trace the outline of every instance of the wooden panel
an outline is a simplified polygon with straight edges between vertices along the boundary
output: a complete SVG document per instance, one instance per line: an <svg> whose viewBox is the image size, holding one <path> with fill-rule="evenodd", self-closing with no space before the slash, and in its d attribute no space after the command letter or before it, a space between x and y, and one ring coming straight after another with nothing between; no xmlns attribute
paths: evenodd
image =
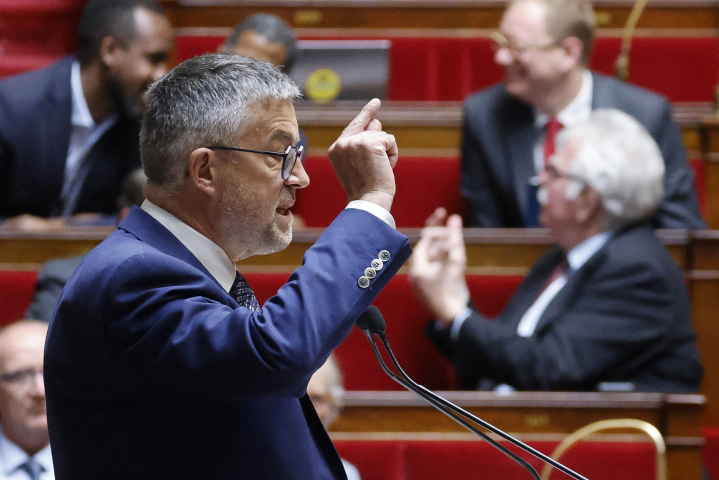
<svg viewBox="0 0 719 480"><path fill-rule="evenodd" d="M697 395L626 394L606 393L572 393L516 392L509 395L501 395L490 392L440 392L444 397L506 432L528 441L556 440L592 422L614 418L634 418L644 420L656 426L665 437L670 480L699 479L702 465L701 452L703 444L700 421L705 401L704 397ZM445 436L465 432L463 428L426 403L409 392L346 392L343 402L345 406L338 419L331 427L331 437L344 439L381 438L392 438L393 434L405 439L412 438L412 434L428 438L433 433Z"/></svg>
<svg viewBox="0 0 719 480"><path fill-rule="evenodd" d="M446 156L448 150L459 153L462 131L462 103L450 102L443 104L433 104L394 102L384 102L378 117L386 131L395 135L401 153L410 148L413 156L431 155ZM325 155L327 150L340 134L345 126L355 117L362 107L364 103L352 102L338 102L325 106L317 106L310 104L300 104L296 108L298 122L310 142L310 155ZM705 103L691 104L684 103L675 105L674 117L682 130L685 146L692 157L700 156L703 148L702 137L703 122L706 116L711 110L711 106Z"/></svg>
<svg viewBox="0 0 719 480"><path fill-rule="evenodd" d="M310 29L363 29L371 36L371 29L458 29L497 28L507 1L491 0L444 0L440 2L433 0L261 0L238 1L234 0L184 0L182 5L174 0L164 2L176 27L230 27L253 14L263 12L280 16L295 28ZM638 24L639 28L650 29L701 29L716 28L718 21L717 2L711 0L703 1L651 1ZM623 28L634 2L618 0L610 1L594 0L599 28L611 29Z"/></svg>

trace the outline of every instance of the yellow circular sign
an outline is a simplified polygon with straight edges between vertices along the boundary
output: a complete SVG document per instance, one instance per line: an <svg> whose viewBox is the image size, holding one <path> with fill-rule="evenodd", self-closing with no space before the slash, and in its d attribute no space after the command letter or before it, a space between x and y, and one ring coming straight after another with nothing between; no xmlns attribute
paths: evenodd
<svg viewBox="0 0 719 480"><path fill-rule="evenodd" d="M339 95L341 88L341 81L338 75L332 69L318 69L311 73L308 77L305 83L305 91L309 98L319 103L329 102L334 99Z"/></svg>

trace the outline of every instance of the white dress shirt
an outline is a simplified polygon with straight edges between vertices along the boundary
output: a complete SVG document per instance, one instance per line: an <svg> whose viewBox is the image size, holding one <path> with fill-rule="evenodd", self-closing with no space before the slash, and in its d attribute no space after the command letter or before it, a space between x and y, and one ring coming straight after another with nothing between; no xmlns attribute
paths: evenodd
<svg viewBox="0 0 719 480"><path fill-rule="evenodd" d="M189 250L226 291L230 291L236 276L236 266L222 249L211 240L165 210L146 199L140 207L166 228ZM394 228L395 222L390 213L383 208L370 202L359 200L349 203L346 208L353 208L367 211L387 223Z"/></svg>
<svg viewBox="0 0 719 480"><path fill-rule="evenodd" d="M20 468L30 457L22 449L12 442L0 431L0 480L30 480L28 474ZM39 465L43 467L43 471L38 478L41 480L54 480L55 476L51 453L50 445L46 446L32 457Z"/></svg>
<svg viewBox="0 0 719 480"><path fill-rule="evenodd" d="M579 124L588 120L591 114L592 109L593 91L593 78L590 70L584 70L582 78L582 85L577 95L570 104L557 114L557 120L561 123L563 127L570 127ZM546 136L546 126L550 120L549 116L534 109L535 127L538 133L536 142L533 151L533 156L535 171L538 175L544 168L544 144Z"/></svg>
<svg viewBox="0 0 719 480"><path fill-rule="evenodd" d="M612 235L611 230L593 236L577 245L566 254L569 267L568 271L553 281L539 296L522 317L517 328L517 335L523 337L531 337L539 320L550 303L566 284L569 276L572 272L579 270L591 257L605 245ZM462 324L471 315L472 310L467 308L456 316L452 324L450 334L452 341L457 341Z"/></svg>
<svg viewBox="0 0 719 480"><path fill-rule="evenodd" d="M69 146L66 160L62 193L62 198L64 202L68 200L73 187L77 188L77 183L81 184L84 180L82 172L78 178L80 168L88 153L104 133L112 127L117 121L117 115L112 115L97 126L87 105L82 87L79 61L74 61L71 68L71 85L72 101L71 130ZM64 211L63 215L71 212Z"/></svg>

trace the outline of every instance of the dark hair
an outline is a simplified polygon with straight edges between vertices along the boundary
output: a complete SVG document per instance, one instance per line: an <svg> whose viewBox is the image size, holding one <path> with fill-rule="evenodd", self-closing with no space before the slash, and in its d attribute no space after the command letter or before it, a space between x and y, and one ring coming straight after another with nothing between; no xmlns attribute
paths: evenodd
<svg viewBox="0 0 719 480"><path fill-rule="evenodd" d="M91 0L84 9L78 27L78 50L76 55L81 64L85 64L96 56L102 39L109 36L115 37L125 44L135 39L135 28L134 11L138 8L143 8L164 16L164 8L154 0Z"/></svg>
<svg viewBox="0 0 719 480"><path fill-rule="evenodd" d="M234 47L243 32L248 31L256 32L266 38L269 42L282 44L285 48L287 52L287 56L284 62L283 72L289 72L294 64L296 53L296 39L293 29L282 19L273 15L260 13L250 16L241 23L233 28L225 43L227 47Z"/></svg>

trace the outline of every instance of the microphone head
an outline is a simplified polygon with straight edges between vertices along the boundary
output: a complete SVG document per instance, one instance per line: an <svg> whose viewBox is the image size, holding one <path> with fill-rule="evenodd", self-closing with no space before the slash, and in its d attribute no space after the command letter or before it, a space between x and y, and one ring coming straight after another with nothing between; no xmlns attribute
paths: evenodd
<svg viewBox="0 0 719 480"><path fill-rule="evenodd" d="M373 334L377 334L384 331L386 327L385 321L380 311L376 306L372 305L356 319L356 324L362 331L368 331Z"/></svg>

